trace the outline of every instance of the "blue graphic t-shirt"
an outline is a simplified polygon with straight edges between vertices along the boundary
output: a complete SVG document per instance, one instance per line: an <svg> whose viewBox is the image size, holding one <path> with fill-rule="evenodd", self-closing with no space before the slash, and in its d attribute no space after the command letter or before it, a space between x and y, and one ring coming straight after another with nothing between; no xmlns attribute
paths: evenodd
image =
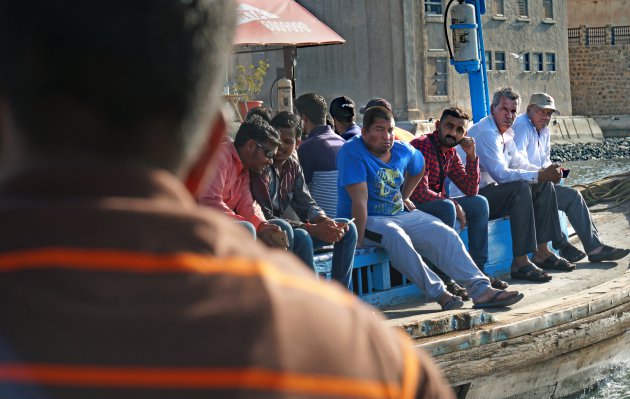
<svg viewBox="0 0 630 399"><path fill-rule="evenodd" d="M368 201L367 208L369 216L396 215L404 211L401 189L406 171L413 176L419 174L424 166L424 159L421 153L407 143L400 141L395 141L391 151L391 158L389 163L385 163L370 153L363 143L363 138L359 136L352 139L342 146L337 156L338 178L338 194L337 217L351 218L351 199L345 187L353 184L366 182L368 191Z"/></svg>

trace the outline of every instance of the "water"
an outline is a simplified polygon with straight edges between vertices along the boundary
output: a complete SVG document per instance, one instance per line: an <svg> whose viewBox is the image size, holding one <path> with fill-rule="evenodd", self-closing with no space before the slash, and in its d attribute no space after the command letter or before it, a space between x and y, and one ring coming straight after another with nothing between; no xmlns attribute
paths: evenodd
<svg viewBox="0 0 630 399"><path fill-rule="evenodd" d="M562 163L562 167L572 170L569 175L563 183L567 185L583 184L592 182L614 174L630 172L630 159L626 158L617 158L619 159L578 161L574 161Z"/></svg>
<svg viewBox="0 0 630 399"><path fill-rule="evenodd" d="M565 398L566 399L630 399L630 363L623 363L613 366L609 371L609 377L593 386L586 389L581 393Z"/></svg>
<svg viewBox="0 0 630 399"><path fill-rule="evenodd" d="M626 172L630 172L630 159L624 159L578 161L562 163L562 167L571 169L570 175L565 180L565 184L570 185L583 184L599 180L607 176ZM606 379L576 395L571 396L566 399L630 399L630 362L613 365Z"/></svg>

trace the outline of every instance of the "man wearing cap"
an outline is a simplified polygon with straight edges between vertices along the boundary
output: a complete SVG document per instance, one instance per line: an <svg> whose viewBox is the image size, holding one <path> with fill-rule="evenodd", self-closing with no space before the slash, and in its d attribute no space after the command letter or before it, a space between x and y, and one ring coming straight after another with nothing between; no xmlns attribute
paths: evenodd
<svg viewBox="0 0 630 399"><path fill-rule="evenodd" d="M361 134L361 129L355 122L355 104L353 100L345 96L334 98L330 105L330 114L333 119L335 132L340 135L343 139L347 141Z"/></svg>
<svg viewBox="0 0 630 399"><path fill-rule="evenodd" d="M391 104L386 100L382 98L374 97L363 107L358 111L363 115L367 109L371 107L378 106L383 107L389 110L393 115L393 110ZM401 128L394 126L394 132L393 130L395 140L409 142L414 139L415 136L411 133Z"/></svg>
<svg viewBox="0 0 630 399"><path fill-rule="evenodd" d="M526 112L518 116L514 123L515 143L518 150L527 154L530 163L540 168L544 168L551 164L550 155L550 131L548 127L553 113L558 113L553 97L545 93L534 93L531 97ZM554 185L559 210L564 211L577 234L586 252L590 262L613 261L623 258L630 253L628 249L614 248L603 244L591 217L588 207L579 191L571 187L563 185ZM587 256L586 254L568 242L567 237L563 234L561 239L552 243L555 249L559 249L561 255L571 262L578 262Z"/></svg>
<svg viewBox="0 0 630 399"><path fill-rule="evenodd" d="M296 99L295 106L298 116L302 119L304 130L307 136L297 149L298 157L303 170L305 180L312 197L330 218L335 218L337 209L337 193L336 189L337 179L337 171L336 158L339 150L346 141L333 131L332 127L326 124L327 106L325 99L321 95L314 93L306 93Z"/></svg>
<svg viewBox="0 0 630 399"><path fill-rule="evenodd" d="M504 87L497 90L494 94L491 106L491 115L482 119L469 129L468 136L475 140L480 166L480 193L488 200L491 219L501 218L507 214L510 218L513 258L511 269L511 278L542 282L550 281L552 277L542 269L572 270L576 267L565 259L556 256L547 246L548 241L560 240L562 236L553 183L559 181L562 175L558 164L552 164L543 169L529 163L526 157L518 151L514 142L514 133L512 128L520 103L520 94L512 87ZM467 156L460 147L458 151L460 157ZM530 262L528 256L529 252L534 254Z"/></svg>

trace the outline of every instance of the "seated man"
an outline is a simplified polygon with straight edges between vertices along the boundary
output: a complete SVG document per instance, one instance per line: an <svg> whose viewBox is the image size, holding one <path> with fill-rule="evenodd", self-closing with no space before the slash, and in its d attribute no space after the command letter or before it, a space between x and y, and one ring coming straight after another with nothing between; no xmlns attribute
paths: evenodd
<svg viewBox="0 0 630 399"><path fill-rule="evenodd" d="M339 174L338 190L339 194L338 215L349 218L354 216L358 234L358 245L371 245L385 248L393 266L420 288L427 297L438 301L443 310L463 307L461 298L450 294L440 279L426 266L420 254L432 262L467 288L476 308L506 306L517 303L524 296L516 291L503 291L492 288L489 281L473 262L456 232L432 216L417 210L407 211L404 206L413 209L409 196L422 176L423 162L422 154L406 143L393 140L393 114L384 107L373 107L364 112L362 136L346 143L340 151L338 156Z"/></svg>
<svg viewBox="0 0 630 399"><path fill-rule="evenodd" d="M566 271L571 271L576 267L565 259L558 257L548 249L547 242L561 239L561 230L553 183L559 181L562 175L558 164L552 164L543 170L529 163L525 157L517 150L513 139L514 133L511 127L515 119L520 102L520 94L511 87L505 87L495 91L491 105L491 115L482 119L469 129L468 136L475 139L480 165L480 193L488 200L491 219L500 218L507 214L510 218L513 258L511 269L511 278L542 282L550 281L552 277L543 270L550 268ZM531 262L528 253L534 253ZM461 157L463 149L458 149Z"/></svg>
<svg viewBox="0 0 630 399"><path fill-rule="evenodd" d="M196 193L198 178L186 178L191 171L205 170L213 157L224 136L226 124L221 116L219 92L230 50L236 16L234 1L132 1L0 1L0 145L2 168L0 187L0 262L1 398L139 398L148 399L385 397L454 398L453 392L430 357L400 332L387 327L379 314L340 288L319 282L291 256L247 240L246 233L218 211L197 206L181 179Z"/></svg>
<svg viewBox="0 0 630 399"><path fill-rule="evenodd" d="M297 115L287 112L280 112L272 119L272 126L279 131L281 143L274 158L273 165L266 167L261 174L252 174L250 178L253 198L260 205L267 220L286 219L285 212L290 208L297 214L298 220L287 220L293 228L294 253L305 263L314 268L313 249L334 243L332 263L332 278L349 287L357 238L355 225L346 219L330 219L311 197L304 180L304 176L299 163L292 155L301 138L300 120Z"/></svg>
<svg viewBox="0 0 630 399"><path fill-rule="evenodd" d="M330 106L330 114L333 118L334 128L335 132L340 135L343 139L347 141L361 134L361 129L355 122L356 115L355 112L355 104L353 100L345 96L341 96L332 100Z"/></svg>
<svg viewBox="0 0 630 399"><path fill-rule="evenodd" d="M297 152L303 171L306 183L313 198L329 217L336 218L337 204L337 194L336 190L337 176L336 156L339 150L346 141L334 132L330 126L326 124L327 106L325 99L321 95L314 93L306 93L296 99L295 106L297 113L303 122L304 130L307 136L298 148Z"/></svg>
<svg viewBox="0 0 630 399"><path fill-rule="evenodd" d="M259 174L272 162L280 142L278 132L257 115L252 115L247 121L242 123L236 134L234 142L228 141L221 144L217 154L216 171L199 197L199 202L204 205L213 207L238 220L258 238L268 245L274 247L290 247L291 242L284 242L277 238L281 229L288 233L291 227L285 224L280 226L266 221L263 213L252 197L250 189L250 173Z"/></svg>
<svg viewBox="0 0 630 399"><path fill-rule="evenodd" d="M380 106L385 108L389 110L393 115L393 110L391 104L386 100L382 98L375 97L370 100L365 106L361 108L359 112L363 115L368 108L375 106ZM404 129L394 126L394 136L395 140L399 140L409 142L416 136Z"/></svg>
<svg viewBox="0 0 630 399"><path fill-rule="evenodd" d="M439 120L435 122L436 129L432 134L413 139L410 144L423 154L425 161L424 175L411 195L411 199L417 209L437 217L449 227L454 228L458 218L462 228L468 226L468 246L470 255L479 269L483 272L488 258L488 204L486 199L478 194L479 184L479 162L476 152L474 139L465 137L469 116L459 108L453 107L444 110ZM466 195L455 198L448 198L445 185L447 177ZM494 288L506 289L508 284L496 278L488 276ZM455 148L459 144L466 154L466 164L465 168Z"/></svg>
<svg viewBox="0 0 630 399"><path fill-rule="evenodd" d="M548 127L553 113L557 112L554 99L546 93L536 93L531 96L526 113L519 115L516 119L512 128L515 134L515 142L517 149L526 154L530 163L541 169L551 165L550 152L550 132ZM613 261L624 257L630 253L629 249L614 248L603 244L591 217L589 209L578 190L564 185L553 185L557 197L558 209L565 212L569 221L575 230L587 254L590 262ZM578 262L587 255L569 243L564 233L561 239L553 242L554 248L559 249L560 254L571 262Z"/></svg>

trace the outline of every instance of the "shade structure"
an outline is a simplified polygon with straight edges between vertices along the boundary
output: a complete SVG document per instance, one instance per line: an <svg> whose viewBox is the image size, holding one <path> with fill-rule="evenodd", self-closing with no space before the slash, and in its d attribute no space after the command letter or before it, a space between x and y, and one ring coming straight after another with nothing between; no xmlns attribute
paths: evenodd
<svg viewBox="0 0 630 399"><path fill-rule="evenodd" d="M233 46L291 46L300 47L330 44L341 44L346 42L339 35L296 2L292 0L236 0L238 7L238 19Z"/></svg>

